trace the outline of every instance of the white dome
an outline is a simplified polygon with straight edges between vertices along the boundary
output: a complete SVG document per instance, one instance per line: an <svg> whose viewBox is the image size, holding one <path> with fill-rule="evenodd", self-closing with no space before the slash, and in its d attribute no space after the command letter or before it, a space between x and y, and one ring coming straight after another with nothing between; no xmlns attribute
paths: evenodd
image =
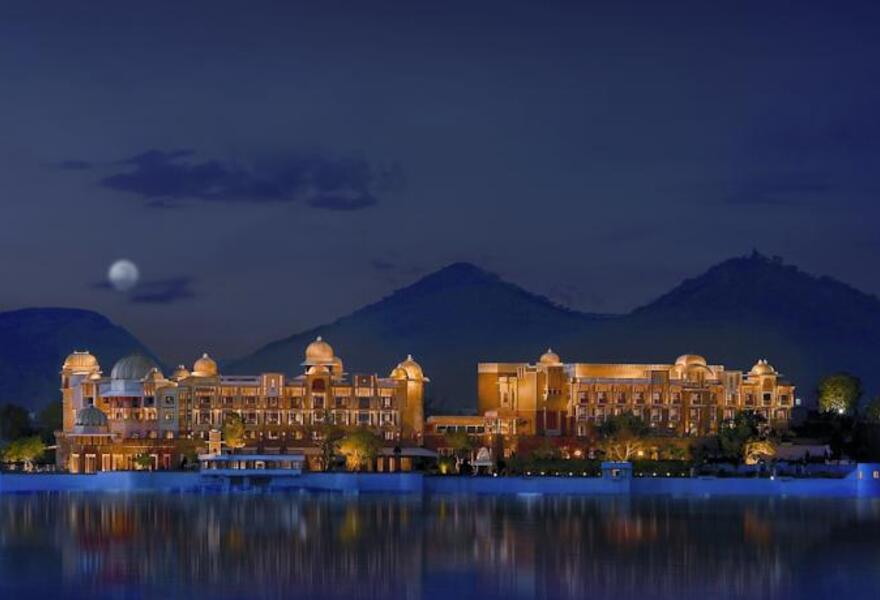
<svg viewBox="0 0 880 600"><path fill-rule="evenodd" d="M158 369L158 365L150 358L141 354L135 354L120 359L113 367L111 373L111 379L118 380L142 380L149 374L152 369Z"/></svg>

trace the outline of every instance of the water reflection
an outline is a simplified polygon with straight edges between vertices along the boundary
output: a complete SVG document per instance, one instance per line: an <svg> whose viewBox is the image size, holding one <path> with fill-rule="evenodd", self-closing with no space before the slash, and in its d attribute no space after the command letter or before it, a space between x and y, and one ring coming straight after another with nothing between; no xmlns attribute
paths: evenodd
<svg viewBox="0 0 880 600"><path fill-rule="evenodd" d="M275 597L336 598L642 598L874 597L880 580L880 503L876 500L721 499L603 499L572 497L343 496L294 494L257 496L59 495L8 496L0 498L0 596L111 597L164 598L178 596L232 598Z"/></svg>

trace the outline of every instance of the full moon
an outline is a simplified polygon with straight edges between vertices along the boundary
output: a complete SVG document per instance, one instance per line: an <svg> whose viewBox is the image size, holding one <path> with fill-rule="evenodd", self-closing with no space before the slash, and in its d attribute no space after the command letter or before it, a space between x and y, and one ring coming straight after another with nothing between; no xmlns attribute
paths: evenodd
<svg viewBox="0 0 880 600"><path fill-rule="evenodd" d="M137 284L139 277L139 271L136 265L132 261L125 259L121 259L114 262L110 267L107 274L108 279L113 288L122 292L130 290Z"/></svg>

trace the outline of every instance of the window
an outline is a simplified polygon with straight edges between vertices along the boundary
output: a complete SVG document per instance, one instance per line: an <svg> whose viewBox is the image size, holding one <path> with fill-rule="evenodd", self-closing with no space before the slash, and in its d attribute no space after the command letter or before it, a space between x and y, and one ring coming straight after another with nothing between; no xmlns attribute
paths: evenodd
<svg viewBox="0 0 880 600"><path fill-rule="evenodd" d="M336 408L345 408L346 398L342 396L337 396L335 399L335 404Z"/></svg>
<svg viewBox="0 0 880 600"><path fill-rule="evenodd" d="M681 393L679 392L674 392L673 391L671 401L672 399L672 404L681 404Z"/></svg>
<svg viewBox="0 0 880 600"><path fill-rule="evenodd" d="M597 393L597 400L599 404L606 404L607 402L607 393L603 391Z"/></svg>
<svg viewBox="0 0 880 600"><path fill-rule="evenodd" d="M772 403L772 393L764 393L763 396L763 406L770 406Z"/></svg>
<svg viewBox="0 0 880 600"><path fill-rule="evenodd" d="M658 391L654 391L653 393L652 391L652 403L655 404L661 404L662 402L662 393Z"/></svg>
<svg viewBox="0 0 880 600"><path fill-rule="evenodd" d="M359 412L358 415L358 424L364 425L365 424L369 424L370 422L370 414L367 412Z"/></svg>
<svg viewBox="0 0 880 600"><path fill-rule="evenodd" d="M387 397L382 397L382 406L385 408L391 408L392 406L392 399L393 398L385 396Z"/></svg>
<svg viewBox="0 0 880 600"><path fill-rule="evenodd" d="M317 396L313 396L312 403L314 409L324 409L324 397L320 395L315 395Z"/></svg>
<svg viewBox="0 0 880 600"><path fill-rule="evenodd" d="M636 403L639 404L644 404L645 400L645 396L644 392L640 391L638 391L634 393L634 398Z"/></svg>
<svg viewBox="0 0 880 600"><path fill-rule="evenodd" d="M586 393L580 393L578 399L579 404L583 405L588 403L588 394Z"/></svg>
<svg viewBox="0 0 880 600"><path fill-rule="evenodd" d="M626 394L623 392L618 392L617 395L617 404L625 404L626 402Z"/></svg>
<svg viewBox="0 0 880 600"><path fill-rule="evenodd" d="M361 410L368 410L370 407L370 398L368 397L362 397L358 398L358 408Z"/></svg>

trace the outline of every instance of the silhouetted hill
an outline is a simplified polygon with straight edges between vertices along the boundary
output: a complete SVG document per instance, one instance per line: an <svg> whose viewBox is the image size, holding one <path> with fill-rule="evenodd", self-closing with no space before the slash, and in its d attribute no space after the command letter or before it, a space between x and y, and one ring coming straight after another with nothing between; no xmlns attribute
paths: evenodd
<svg viewBox="0 0 880 600"><path fill-rule="evenodd" d="M39 410L51 401L60 399L60 370L65 357L75 349L88 350L97 356L103 369L108 373L117 359L136 350L154 356L134 336L102 315L91 311L63 308L33 308L0 313L0 404L15 403L33 410Z"/></svg>
<svg viewBox="0 0 880 600"><path fill-rule="evenodd" d="M385 373L411 352L431 379L429 394L433 411L474 411L477 361L533 361L550 345L569 362L672 362L679 353L701 353L711 362L746 371L759 358L766 358L799 386L799 396L810 402L820 375L839 370L850 370L861 377L869 394L880 393L880 300L830 278L809 275L776 259L754 254L722 262L627 315L595 315L569 310L468 263L452 264L336 321L274 341L250 355L222 365L226 373L255 373L272 370L297 375L305 346L319 334L330 342L343 359L347 371ZM58 397L58 371L64 357L74 349L88 349L98 356L107 372L118 358L137 349L149 353L131 334L95 312L66 309L31 309L0 313L0 402L14 402L37 408Z"/></svg>
<svg viewBox="0 0 880 600"><path fill-rule="evenodd" d="M453 264L335 322L276 341L226 367L228 372L296 371L305 346L318 334L328 340L344 359L347 370L384 373L411 351L433 381L429 388L434 410L474 410L477 361L533 361L550 345L567 361L671 362L682 352L699 352L711 362L746 370L759 358L766 358L800 387L799 395L809 402L819 376L837 370L850 370L862 377L871 393L880 388L880 300L832 279L809 275L776 259L755 254L722 262L630 314L613 316L590 315L566 309L467 263Z"/></svg>
<svg viewBox="0 0 880 600"><path fill-rule="evenodd" d="M321 334L342 358L348 371L386 374L410 352L421 363L427 376L432 379L430 391L434 404L448 408L473 409L476 386L476 362L496 359L523 360L534 358L537 351L596 317L569 310L524 290L470 264L456 263L427 276L379 301L334 322L273 342L249 356L224 366L224 371L244 373L269 369L288 373L295 372L306 345Z"/></svg>

